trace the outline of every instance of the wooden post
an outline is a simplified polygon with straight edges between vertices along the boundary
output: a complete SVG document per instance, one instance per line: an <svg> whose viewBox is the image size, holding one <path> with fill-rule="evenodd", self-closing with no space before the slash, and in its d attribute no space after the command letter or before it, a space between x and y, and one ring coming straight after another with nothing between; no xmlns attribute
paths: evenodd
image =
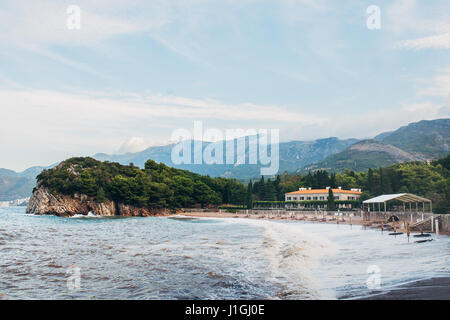
<svg viewBox="0 0 450 320"><path fill-rule="evenodd" d="M431 232L435 231L434 230L434 220L433 222L434 219L432 215L431 217Z"/></svg>
<svg viewBox="0 0 450 320"><path fill-rule="evenodd" d="M408 240L409 243L410 233L410 224L408 223L407 222L406 229Z"/></svg>
<svg viewBox="0 0 450 320"><path fill-rule="evenodd" d="M437 218L435 221L436 235L439 236L439 221Z"/></svg>

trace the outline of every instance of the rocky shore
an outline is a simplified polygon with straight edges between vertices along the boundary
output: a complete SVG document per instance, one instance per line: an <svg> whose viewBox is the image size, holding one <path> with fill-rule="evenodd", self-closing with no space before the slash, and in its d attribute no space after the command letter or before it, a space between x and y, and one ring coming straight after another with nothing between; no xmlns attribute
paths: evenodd
<svg viewBox="0 0 450 320"><path fill-rule="evenodd" d="M29 201L26 211L27 214L46 215L54 215L64 217L70 217L76 215L87 215L90 213L101 216L124 216L126 217L139 216L143 217L168 215L174 213L167 209L141 208L130 205L119 203L109 200L102 202L97 202L85 195L76 194L72 196L57 194L53 194L47 189L41 186L36 189Z"/></svg>

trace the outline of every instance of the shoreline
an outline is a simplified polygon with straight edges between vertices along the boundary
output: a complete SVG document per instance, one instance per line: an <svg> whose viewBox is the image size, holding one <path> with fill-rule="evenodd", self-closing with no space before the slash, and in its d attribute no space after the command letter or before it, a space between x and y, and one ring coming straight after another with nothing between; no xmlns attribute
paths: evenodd
<svg viewBox="0 0 450 320"><path fill-rule="evenodd" d="M359 297L343 296L337 297L338 300L450 300L450 276L443 276L413 281L409 283L403 284L385 290L374 290L369 293L370 296ZM299 221L316 222L332 224L338 224L335 218L339 218L339 224L343 224L350 225L349 217L325 216L329 219L325 221L318 219L316 214L298 214L301 220L287 215L283 216L268 217L268 213L264 214L238 214L226 212L220 212L185 212L181 215L189 217L208 218L228 218L251 219L257 219L281 221ZM352 217L351 225L355 225L364 226L364 221L359 217ZM368 229L377 230L382 230L371 226L367 226ZM407 232L402 228L398 228L397 232ZM412 230L411 235L420 233ZM444 233L440 233L442 236Z"/></svg>
<svg viewBox="0 0 450 320"><path fill-rule="evenodd" d="M450 277L433 277L433 278L422 280L418 280L402 285L397 286L390 289L386 292L377 293L377 291L373 291L370 297L357 298L354 300L450 300ZM347 298L343 297L341 299L345 300Z"/></svg>
<svg viewBox="0 0 450 320"><path fill-rule="evenodd" d="M347 216L335 216L316 214L312 213L294 212L296 215L282 214L278 214L273 211L268 211L264 214L258 213L252 213L246 214L214 211L210 212L194 211L189 211L176 214L190 217L207 218L234 218L259 219L271 221L303 221L323 223L334 224L357 225L370 229L381 230L381 226L383 225L383 230L387 232L394 232L394 224L380 221L375 220L365 221L359 216L355 216L351 217ZM395 224L395 228L396 232L407 233L403 222L400 221ZM439 235L443 235L450 236L450 233L440 231ZM410 231L411 235L421 233L418 231Z"/></svg>

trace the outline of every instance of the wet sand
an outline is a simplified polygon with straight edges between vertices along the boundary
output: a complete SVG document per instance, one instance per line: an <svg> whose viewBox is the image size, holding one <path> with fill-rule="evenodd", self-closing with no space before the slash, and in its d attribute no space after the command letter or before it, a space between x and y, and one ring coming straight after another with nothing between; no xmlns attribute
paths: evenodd
<svg viewBox="0 0 450 320"><path fill-rule="evenodd" d="M383 226L383 229L388 232L393 232L395 227L395 232L406 232L403 222L396 222L395 224L377 220L365 221L361 218L359 212L353 213L352 217L347 215L343 216L325 215L321 213L316 213L292 212L280 211L279 213L276 211L268 211L264 213L251 213L247 214L243 213L232 213L224 211L221 212L217 211L210 212L194 211L180 213L184 216L197 217L222 218L242 218L253 219L276 220L306 221L313 222L317 222L335 224L360 225L368 228L379 229ZM411 234L417 232L411 231Z"/></svg>
<svg viewBox="0 0 450 320"><path fill-rule="evenodd" d="M381 221L363 221L360 216L354 216L350 218L349 216L338 216L315 214L298 212L294 214L284 212L279 215L276 211L266 213L240 214L225 212L185 212L181 215L193 217L228 218L242 218L253 219L276 220L282 220L304 221L339 224L365 225L368 228L375 228L380 229L383 224L386 228L387 233L393 227L393 223L386 224ZM422 280L396 287L388 292L372 292L371 297L359 299L361 300L450 300L450 277L441 277ZM398 222L395 224L397 232L405 232L402 223ZM342 297L339 299L346 299L346 297ZM412 234L418 232L410 232Z"/></svg>
<svg viewBox="0 0 450 320"><path fill-rule="evenodd" d="M450 277L443 277L441 278L434 278L418 281L395 288L388 292L382 293L366 298L360 299L361 300L450 300Z"/></svg>

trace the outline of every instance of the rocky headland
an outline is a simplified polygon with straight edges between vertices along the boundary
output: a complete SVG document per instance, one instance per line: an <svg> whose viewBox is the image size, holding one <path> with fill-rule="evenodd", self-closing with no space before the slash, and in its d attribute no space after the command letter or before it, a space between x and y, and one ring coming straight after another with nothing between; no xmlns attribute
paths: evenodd
<svg viewBox="0 0 450 320"><path fill-rule="evenodd" d="M76 215L88 215L89 213L100 216L124 216L126 217L139 216L143 217L167 215L172 214L171 210L166 209L150 208L145 207L141 208L130 205L108 200L101 202L97 202L92 198L82 194L76 194L72 196L52 193L45 187L39 186L35 190L29 201L26 212L30 214L45 215L54 215L64 217L70 217Z"/></svg>

